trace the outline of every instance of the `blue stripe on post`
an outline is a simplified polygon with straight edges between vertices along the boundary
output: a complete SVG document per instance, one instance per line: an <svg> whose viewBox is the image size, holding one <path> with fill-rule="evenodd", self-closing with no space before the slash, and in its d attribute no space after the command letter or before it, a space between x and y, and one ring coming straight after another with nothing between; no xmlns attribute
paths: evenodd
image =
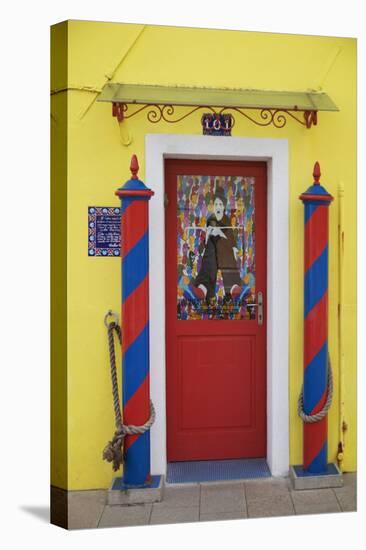
<svg viewBox="0 0 366 550"><path fill-rule="evenodd" d="M327 290L328 286L328 245L326 245L323 251L320 255L309 268L305 274L304 283L304 316L306 317L313 308L319 301Z"/></svg>
<svg viewBox="0 0 366 550"><path fill-rule="evenodd" d="M122 198L121 201L121 214L125 214L124 213L129 205L133 202L133 198Z"/></svg>
<svg viewBox="0 0 366 550"><path fill-rule="evenodd" d="M122 301L124 302L129 295L141 284L148 272L148 257L149 253L148 242L148 231L146 231L139 241L134 246L122 260Z"/></svg>
<svg viewBox="0 0 366 550"><path fill-rule="evenodd" d="M129 448L127 449L125 458L126 464L124 476L124 482L126 485L137 486L145 485L146 479L150 472L150 429L139 436Z"/></svg>
<svg viewBox="0 0 366 550"><path fill-rule="evenodd" d="M309 465L307 469L307 472L319 474L320 473L326 471L327 459L328 459L327 454L327 440L319 452L314 459Z"/></svg>
<svg viewBox="0 0 366 550"><path fill-rule="evenodd" d="M147 375L149 370L149 321L144 328L134 341L124 353L123 356L123 402L125 406L130 398L137 390L140 387Z"/></svg>
<svg viewBox="0 0 366 550"><path fill-rule="evenodd" d="M324 394L327 386L327 368L323 368L327 363L328 346L327 341L320 350L306 367L304 371L304 387L303 391L304 399L304 412L307 414L311 414L314 408L319 402Z"/></svg>

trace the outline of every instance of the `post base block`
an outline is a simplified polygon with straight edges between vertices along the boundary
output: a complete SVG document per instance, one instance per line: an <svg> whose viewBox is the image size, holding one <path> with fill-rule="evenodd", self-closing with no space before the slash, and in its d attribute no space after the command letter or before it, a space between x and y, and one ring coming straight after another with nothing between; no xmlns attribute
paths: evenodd
<svg viewBox="0 0 366 550"><path fill-rule="evenodd" d="M310 473L304 470L302 465L290 466L290 477L294 489L298 490L343 487L343 477L341 472L335 463L329 463L326 471L319 474Z"/></svg>
<svg viewBox="0 0 366 550"><path fill-rule="evenodd" d="M124 484L122 477L114 478L111 488L108 490L107 501L108 505L127 505L149 503L159 502L163 499L164 483L163 476L159 475L153 475L150 484L143 487L133 488Z"/></svg>

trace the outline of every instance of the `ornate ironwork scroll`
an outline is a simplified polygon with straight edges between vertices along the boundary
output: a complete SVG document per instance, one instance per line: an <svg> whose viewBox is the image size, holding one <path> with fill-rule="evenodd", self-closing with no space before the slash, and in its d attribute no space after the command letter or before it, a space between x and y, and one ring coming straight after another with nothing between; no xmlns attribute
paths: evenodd
<svg viewBox="0 0 366 550"><path fill-rule="evenodd" d="M157 123L161 121L173 124L181 121L200 110L210 111L215 115L219 116L225 112L231 114L232 118L232 122L231 129L235 124L235 119L233 112L237 113L256 125L264 127L272 125L277 128L283 128L287 122L287 117L289 117L307 128L317 124L317 111L313 110L301 110L297 109L291 110L284 109L266 108L257 109L251 108L223 107L218 110L211 106L201 106L187 107L188 111L182 115L175 115L175 105L146 104L138 107L134 104L135 109L130 109L131 104L114 102L112 105L112 113L120 123L124 120L131 118L144 111L147 111L146 116L148 121L152 123ZM303 114L302 118L295 114ZM252 113L257 113L253 117Z"/></svg>

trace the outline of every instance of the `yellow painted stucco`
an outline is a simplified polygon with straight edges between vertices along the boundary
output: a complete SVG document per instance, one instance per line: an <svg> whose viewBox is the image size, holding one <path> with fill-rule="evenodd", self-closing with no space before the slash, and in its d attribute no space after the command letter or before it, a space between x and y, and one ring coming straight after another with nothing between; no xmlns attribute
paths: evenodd
<svg viewBox="0 0 366 550"><path fill-rule="evenodd" d="M287 138L289 143L290 207L290 347L282 353L289 353L290 465L302 462L302 425L297 415L296 408L303 372L303 206L298 197L312 182L312 166L317 159L322 169L322 183L336 199L330 209L329 346L333 366L335 393L329 416L329 461L336 461L339 435L338 266L339 184L344 184L344 228L345 232L343 334L345 406L344 415L348 428L345 436L344 471L356 471L356 39L338 38L76 21L68 21L51 28L52 70L51 80L52 96L52 282L52 485L73 490L109 487L113 476L110 464L101 461L102 450L114 428L104 314L110 308L120 311L120 261L115 258L89 258L87 252L87 208L91 205L119 205L113 191L128 178L131 154L136 153L140 164L140 178L145 179L145 133L201 134L200 113L188 117L179 124L149 123L143 113L123 123L121 132L116 119L112 117L110 104L97 102L98 93L108 81L143 84L248 88L274 90L326 91L341 111L334 113L319 113L319 125L308 130L290 119L283 129L257 126L237 115L233 136ZM153 189L154 182L144 181Z"/></svg>

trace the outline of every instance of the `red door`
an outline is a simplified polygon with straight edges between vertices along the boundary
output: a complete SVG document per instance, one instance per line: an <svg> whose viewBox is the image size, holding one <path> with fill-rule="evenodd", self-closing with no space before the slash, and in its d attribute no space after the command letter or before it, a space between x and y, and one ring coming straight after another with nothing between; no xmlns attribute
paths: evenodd
<svg viewBox="0 0 366 550"><path fill-rule="evenodd" d="M256 162L167 160L165 165L166 205L166 341L167 363L167 447L168 461L177 461L264 457L266 450L266 163Z"/></svg>

